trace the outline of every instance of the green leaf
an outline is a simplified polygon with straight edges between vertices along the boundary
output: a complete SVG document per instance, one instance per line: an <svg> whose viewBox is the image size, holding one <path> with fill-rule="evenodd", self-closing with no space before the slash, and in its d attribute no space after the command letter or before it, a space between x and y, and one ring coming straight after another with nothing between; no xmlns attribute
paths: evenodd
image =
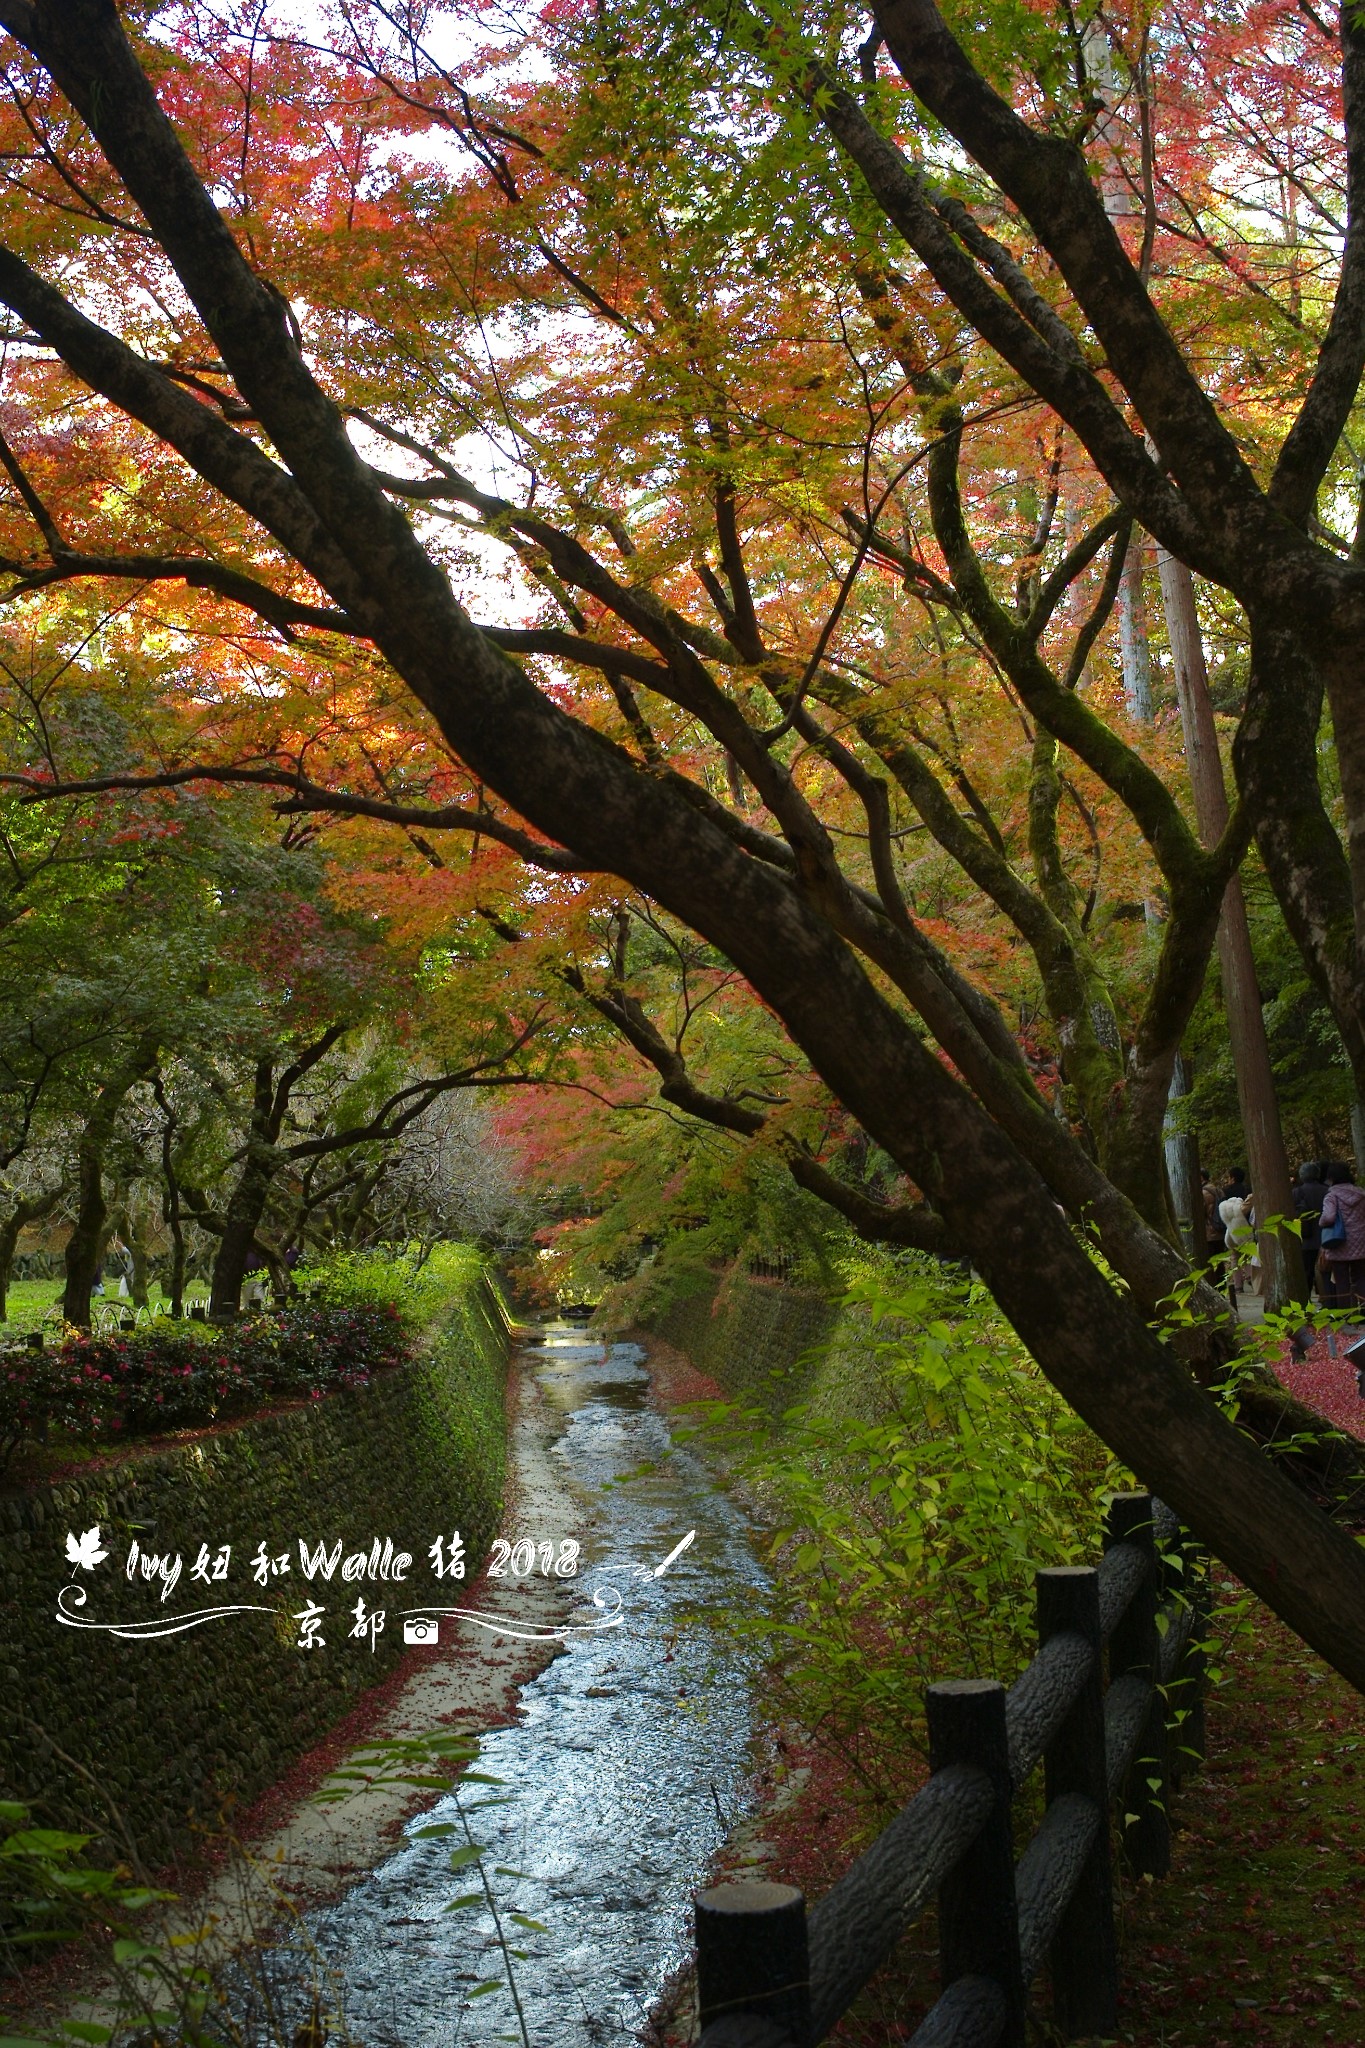
<svg viewBox="0 0 1365 2048"><path fill-rule="evenodd" d="M5 1841L4 1848L6 1852L41 1854L69 1853L87 1846L93 1837L48 1829L27 1829L11 1835Z"/></svg>
<svg viewBox="0 0 1365 2048"><path fill-rule="evenodd" d="M513 1923L528 1931L548 1933L549 1929L543 1924L531 1917L516 1911L511 1911L508 1916Z"/></svg>
<svg viewBox="0 0 1365 2048"><path fill-rule="evenodd" d="M451 1912L465 1909L472 1906L483 1905L485 1901L485 1895L480 1891L465 1894L449 1902L441 1910L445 1912Z"/></svg>
<svg viewBox="0 0 1365 2048"><path fill-rule="evenodd" d="M448 1866L451 1871L458 1871L478 1862L483 1852L480 1845L470 1844L451 1852Z"/></svg>
<svg viewBox="0 0 1365 2048"><path fill-rule="evenodd" d="M505 1981L501 1976L484 1980L467 1994L470 1999L481 1998L495 1991L505 1989Z"/></svg>
<svg viewBox="0 0 1365 2048"><path fill-rule="evenodd" d="M121 1964L135 1964L145 1960L158 1958L160 1951L146 1943L133 1939L115 1939L112 1948L114 1962Z"/></svg>

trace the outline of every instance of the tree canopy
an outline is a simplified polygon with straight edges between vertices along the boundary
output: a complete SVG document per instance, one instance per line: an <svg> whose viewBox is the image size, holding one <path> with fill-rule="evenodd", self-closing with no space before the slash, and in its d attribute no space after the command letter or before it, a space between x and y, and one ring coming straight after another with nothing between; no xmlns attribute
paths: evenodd
<svg viewBox="0 0 1365 2048"><path fill-rule="evenodd" d="M370 880L391 924L459 953L499 1016L565 1019L554 1078L578 1080L586 1035L607 1028L658 1074L665 1101L754 1143L868 1231L969 1256L1052 1381L1116 1451L1324 1654L1365 1684L1365 1559L1220 1410L1148 1321L1185 1272L1162 1168L1161 1133L1181 1042L1205 987L1221 906L1250 842L1359 1091L1365 1084L1365 770L1356 410L1365 346L1363 29L1305 6L937 11L931 0L889 0L877 10L552 5L526 14L388 0L317 7L0 0L7 79L0 249L5 328L0 539L14 637L98 621L77 668L96 717L30 721L8 773L21 812L140 790L156 822L171 791L272 788L287 814L377 833ZM1214 705L1199 736L1177 725L1142 587L1156 568L1202 579L1205 629L1233 648L1223 730L1236 787L1225 802ZM733 1053L662 1020L661 949L695 943L713 1026L735 1014ZM1206 1369L1227 1342L1207 1296Z"/></svg>

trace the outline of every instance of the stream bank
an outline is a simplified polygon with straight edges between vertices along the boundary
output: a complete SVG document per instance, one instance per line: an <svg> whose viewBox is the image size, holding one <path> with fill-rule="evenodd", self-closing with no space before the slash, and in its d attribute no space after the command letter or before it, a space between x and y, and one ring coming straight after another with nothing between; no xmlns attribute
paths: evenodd
<svg viewBox="0 0 1365 2048"><path fill-rule="evenodd" d="M764 1583L744 1520L652 1403L642 1343L600 1341L567 1324L524 1333L514 1361L508 1507L502 1527L510 1561L578 1542L582 1568L570 1579L534 1569L437 1591L437 1604L493 1611L519 1633L497 1634L442 1618L439 1645L409 1653L416 1666L363 1730L366 1743L449 1732L479 1737L478 1783L432 1803L432 1791L361 1781L334 1806L311 1803L309 1762L292 1778L306 1796L227 1860L173 1931L201 1934L186 1956L218 1964L239 1950L232 2001L246 2040L292 2040L316 2004L332 2038L391 2048L520 2038L517 2001L533 2048L573 2048L636 2036L690 1957L691 1899L751 1802L754 1707L750 1677L722 1628L695 1614L751 1599ZM451 1872L449 1827L462 1844L467 1818L483 1868ZM107 1982L73 2017L109 2021L114 1991ZM495 1902L446 1910L487 1879ZM509 1990L499 1931L518 1949ZM71 1980L48 2014L70 2012Z"/></svg>
<svg viewBox="0 0 1365 2048"><path fill-rule="evenodd" d="M753 1596L763 1582L741 1517L651 1404L641 1345L600 1342L567 1325L550 1326L518 1353L528 1398L549 1426L557 1498L524 1490L507 1541L582 1545L583 1568L577 1579L545 1583L567 1630L561 1652L521 1689L513 1724L484 1733L477 1771L498 1785L438 1800L409 1831L402 1846L333 1902L304 1916L310 1971L300 1973L298 1940L275 1952L241 1990L245 2005L302 2021L313 1996L369 2048L435 2048L435 2044L528 2035L537 2048L570 2048L634 2036L689 1954L691 1898L747 1802L753 1714L749 1677L723 1631L695 1614ZM451 1837L422 1831L449 1827L461 1845L468 1820L497 1915L482 1901L447 1911L473 1885L450 1870ZM509 1976L500 1940L509 1933L518 1951Z"/></svg>

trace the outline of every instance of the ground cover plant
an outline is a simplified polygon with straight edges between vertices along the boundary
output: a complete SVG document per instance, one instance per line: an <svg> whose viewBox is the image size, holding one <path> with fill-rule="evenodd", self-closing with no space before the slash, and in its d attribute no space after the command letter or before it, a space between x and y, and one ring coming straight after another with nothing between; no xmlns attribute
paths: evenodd
<svg viewBox="0 0 1365 2048"><path fill-rule="evenodd" d="M373 1374L407 1362L412 1352L398 1312L381 1305L291 1304L201 1337L163 1326L106 1336L78 1333L38 1353L25 1348L7 1355L0 1370L0 1427L15 1441L54 1428L80 1439L120 1440L241 1417L273 1401L320 1397L339 1388L363 1388Z"/></svg>
<svg viewBox="0 0 1365 2048"><path fill-rule="evenodd" d="M995 1677L1008 1684L1033 1654L1033 1576L1038 1567L1090 1561L1098 1554L1104 1499L1128 1480L1097 1439L1037 1370L979 1282L911 1253L896 1265L864 1266L846 1296L839 1338L864 1385L835 1380L821 1399L781 1410L781 1393L759 1406L717 1401L701 1405L702 1436L761 1504L774 1580L767 1607L740 1618L740 1633L768 1657L785 1715L843 1760L880 1809L918 1777L925 1757L924 1687L949 1677Z"/></svg>
<svg viewBox="0 0 1365 2048"><path fill-rule="evenodd" d="M1024 1372L986 1301L926 1264L916 1278L869 1277L857 1292L878 1316L849 1348L854 1370L822 1374L819 1406L743 1408L710 1400L671 1367L662 1382L709 1416L712 1441L735 1453L774 1530L775 1602L743 1630L773 1665L763 1812L721 1864L724 1876L781 1878L819 1897L926 1777L920 1689L935 1678L989 1674L1009 1683L1031 1654L1033 1565L1095 1560L1099 1509L1106 1487L1126 1482L1075 1420L1049 1410L1047 1383ZM1120 1883L1121 2002L1118 2040L1135 2048L1285 2048L1304 2039L1351 2045L1365 2032L1365 1942L1358 1938L1365 1882L1365 1709L1359 1696L1216 1564L1209 1574L1207 1761L1172 1794L1173 1868L1169 1880ZM865 2048L905 2039L939 1993L937 1931L932 1912L912 1932L831 2038ZM1365 1434L1353 1369L1329 1353L1325 1331L1304 1364L1276 1337L1280 1368L1314 1398L1326 1386L1343 1422ZM879 1420L868 1418L863 1362L882 1399ZM1037 1819L1024 1799L1020 1827Z"/></svg>
<svg viewBox="0 0 1365 2048"><path fill-rule="evenodd" d="M103 1334L75 1331L37 1351L24 1346L0 1353L0 1453L11 1457L21 1444L47 1440L53 1430L79 1443L102 1445L241 1418L272 1404L363 1388L374 1375L411 1362L419 1343L434 1338L433 1322L460 1321L481 1262L472 1248L448 1246L425 1258L375 1254L339 1258L308 1273L305 1290L264 1314L236 1320L224 1328L163 1318L142 1327Z"/></svg>

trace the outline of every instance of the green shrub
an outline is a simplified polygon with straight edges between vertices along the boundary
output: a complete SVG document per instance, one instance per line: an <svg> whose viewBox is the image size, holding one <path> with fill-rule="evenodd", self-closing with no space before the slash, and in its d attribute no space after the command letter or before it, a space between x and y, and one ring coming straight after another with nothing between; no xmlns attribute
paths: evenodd
<svg viewBox="0 0 1365 2048"><path fill-rule="evenodd" d="M923 1741L923 1690L950 1676L1013 1679L1033 1652L1033 1578L1037 1568L1091 1561L1097 1557L1102 1495L1121 1480L1105 1449L1042 1376L982 1288L925 1260L854 1283L844 1304L838 1339L846 1350L859 1329L882 1392L875 1416L797 1405L774 1427L769 1410L718 1403L706 1411L705 1432L730 1456L777 1526L771 1538L774 1586L765 1611L742 1618L739 1631L778 1653L776 1674L789 1712L838 1751L876 1799L894 1796Z"/></svg>
<svg viewBox="0 0 1365 2048"><path fill-rule="evenodd" d="M87 1864L83 1854L93 1836L34 1825L31 1810L21 1802L0 1801L0 1974L9 1974L36 1944L64 1942L94 1926L117 1926L121 1918L171 1895L148 1889L123 1866L112 1870Z"/></svg>
<svg viewBox="0 0 1365 2048"><path fill-rule="evenodd" d="M404 1248L341 1254L300 1269L295 1277L300 1287L316 1300L338 1305L394 1308L416 1327L448 1314L455 1302L468 1296L484 1265L476 1247L442 1242L424 1254Z"/></svg>

